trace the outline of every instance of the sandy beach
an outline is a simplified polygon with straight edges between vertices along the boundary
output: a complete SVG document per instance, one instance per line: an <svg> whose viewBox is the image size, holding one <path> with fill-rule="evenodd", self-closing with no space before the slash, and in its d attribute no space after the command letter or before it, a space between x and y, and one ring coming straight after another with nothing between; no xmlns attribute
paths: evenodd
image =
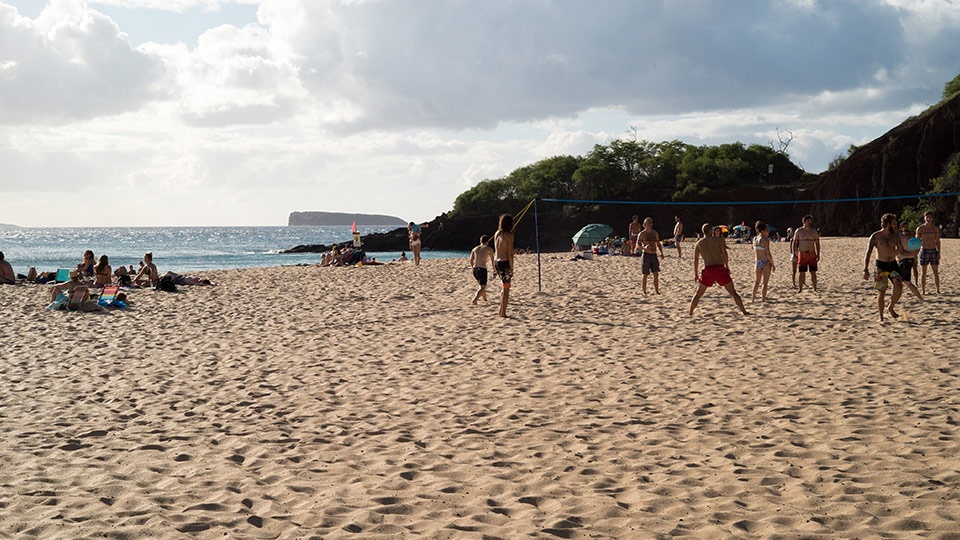
<svg viewBox="0 0 960 540"><path fill-rule="evenodd" d="M537 290L537 255L519 255L507 320L496 318L499 282L492 279L489 303L469 305L476 285L463 259L344 268L295 267L207 272L216 287L181 287L178 293L133 289L130 309L98 313L46 312L47 288L39 285L0 286L0 537L35 538L704 538L960 538L960 264L960 240L943 240L940 294L928 294L924 305L905 293L898 320L877 321L875 292L861 274L866 239L824 238L818 291L792 292L787 244L772 244L777 263L767 303L751 302L754 256L749 246L729 244L734 280L752 315L743 317L723 290L710 288L692 318L686 314L694 286L691 241L679 260L671 248L662 262L661 295L640 294L640 258L612 256L573 262L570 254L542 255L542 292Z"/></svg>

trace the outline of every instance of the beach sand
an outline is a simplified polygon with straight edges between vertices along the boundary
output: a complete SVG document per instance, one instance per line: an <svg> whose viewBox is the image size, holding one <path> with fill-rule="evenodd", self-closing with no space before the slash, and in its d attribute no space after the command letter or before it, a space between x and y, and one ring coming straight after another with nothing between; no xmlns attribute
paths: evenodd
<svg viewBox="0 0 960 540"><path fill-rule="evenodd" d="M679 261L671 248L662 263L662 295L640 294L640 259L614 256L574 262L568 254L542 255L542 293L537 290L537 256L519 255L507 320L496 318L499 281L491 280L490 302L470 306L475 284L462 259L348 268L293 267L208 272L216 287L181 287L179 293L133 290L131 309L89 314L45 311L45 286L0 286L0 429L0 537L37 538L807 538L960 538L960 330L960 240L944 240L941 294L929 294L925 305L905 294L899 320L877 321L875 292L861 274L866 239L825 238L818 292L792 292L787 244L772 245L777 262L767 303L750 302L754 257L748 245L729 245L734 278L752 316L741 316L723 289L710 288L692 319L686 313L694 289L691 241Z"/></svg>

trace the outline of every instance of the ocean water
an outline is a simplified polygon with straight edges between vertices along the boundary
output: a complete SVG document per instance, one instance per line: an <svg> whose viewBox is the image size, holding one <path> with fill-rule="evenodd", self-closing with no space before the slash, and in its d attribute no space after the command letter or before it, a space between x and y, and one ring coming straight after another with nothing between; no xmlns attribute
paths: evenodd
<svg viewBox="0 0 960 540"><path fill-rule="evenodd" d="M296 227L279 226L275 227L160 227L126 228L20 228L0 229L0 250L17 273L25 274L31 266L40 272L74 267L81 262L83 252L90 248L98 258L101 254L107 254L114 269L122 264L137 267L145 252L152 252L155 264L162 273L169 270L182 272L223 269L268 267L318 263L321 254L283 254L279 252L298 245L339 243L353 240L350 226ZM420 255L425 259L467 257L469 252L433 251L426 246ZM368 256L382 262L394 261L401 254L397 252L368 252ZM397 227L365 227L357 224L361 235L386 232Z"/></svg>

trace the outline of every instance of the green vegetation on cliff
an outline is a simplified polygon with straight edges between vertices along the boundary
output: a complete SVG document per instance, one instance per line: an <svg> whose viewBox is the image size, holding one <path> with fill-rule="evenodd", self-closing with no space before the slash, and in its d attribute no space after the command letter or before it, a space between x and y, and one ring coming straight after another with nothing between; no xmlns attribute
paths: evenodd
<svg viewBox="0 0 960 540"><path fill-rule="evenodd" d="M656 143L637 140L616 140L606 145L597 145L585 156L555 156L515 170L503 178L485 180L457 197L450 218L457 218L516 211L534 198L622 201L669 201L710 199L713 192L735 189L792 185L805 179L805 173L791 161L785 150L775 150L772 146L748 145L739 142L714 146L694 146L678 141ZM578 210L569 206L562 210L569 217Z"/></svg>

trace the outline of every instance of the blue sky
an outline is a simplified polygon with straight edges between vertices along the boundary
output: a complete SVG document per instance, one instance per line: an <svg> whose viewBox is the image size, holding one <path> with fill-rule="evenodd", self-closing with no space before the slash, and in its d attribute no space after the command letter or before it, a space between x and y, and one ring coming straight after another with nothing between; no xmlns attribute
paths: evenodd
<svg viewBox="0 0 960 540"><path fill-rule="evenodd" d="M443 0L85 0L0 1L0 223L35 226L283 225L291 211L330 211L386 214L423 222L451 209L456 196L477 183L553 155L580 155L633 131L650 142L678 139L691 144L771 143L779 131L791 133L790 157L809 172L819 172L852 144L864 144L938 101L945 83L960 72L960 2L953 0L754 0L463 1Z"/></svg>

